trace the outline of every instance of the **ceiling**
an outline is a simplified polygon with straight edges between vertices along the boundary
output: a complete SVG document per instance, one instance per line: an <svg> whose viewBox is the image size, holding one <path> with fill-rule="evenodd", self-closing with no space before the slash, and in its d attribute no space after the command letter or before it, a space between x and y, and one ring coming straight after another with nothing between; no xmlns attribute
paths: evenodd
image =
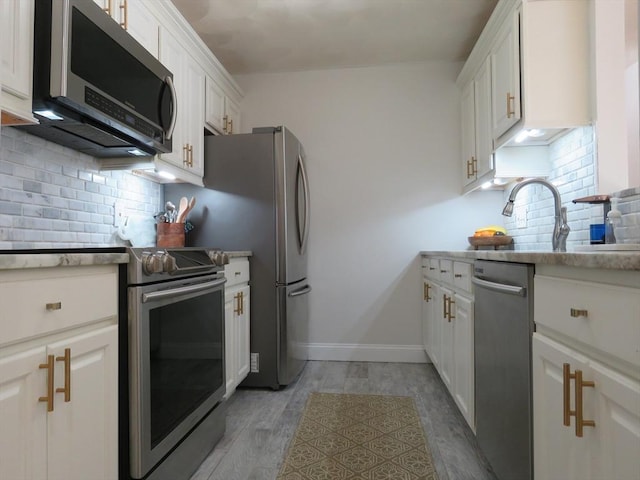
<svg viewBox="0 0 640 480"><path fill-rule="evenodd" d="M318 69L428 61L462 61L466 59L498 0L171 0L230 73L235 74L312 70Z"/></svg>

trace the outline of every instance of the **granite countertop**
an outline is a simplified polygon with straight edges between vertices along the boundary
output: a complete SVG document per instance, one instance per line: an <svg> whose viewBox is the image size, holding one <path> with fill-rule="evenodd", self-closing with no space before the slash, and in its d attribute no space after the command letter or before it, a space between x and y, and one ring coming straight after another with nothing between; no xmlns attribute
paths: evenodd
<svg viewBox="0 0 640 480"><path fill-rule="evenodd" d="M4 250L0 251L0 270L7 270L72 266L100 265L129 263L129 255L124 248L118 247L110 248L42 250Z"/></svg>
<svg viewBox="0 0 640 480"><path fill-rule="evenodd" d="M624 270L640 270L640 251L600 252L570 252L562 253L531 251L521 251L503 250L499 251L483 250L467 250L465 251L420 251L421 255L437 256L466 259L478 259L511 262L553 265L589 268Z"/></svg>

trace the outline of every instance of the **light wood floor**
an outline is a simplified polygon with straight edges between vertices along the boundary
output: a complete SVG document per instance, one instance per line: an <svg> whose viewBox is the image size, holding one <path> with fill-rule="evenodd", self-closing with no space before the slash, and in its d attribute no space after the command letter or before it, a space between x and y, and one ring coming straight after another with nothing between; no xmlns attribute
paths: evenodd
<svg viewBox="0 0 640 480"><path fill-rule="evenodd" d="M279 391L256 389L238 389L229 401L225 435L190 480L272 480L276 478L289 442L294 433L309 392L315 391L328 392L387 394L414 397L440 480L495 480L493 473L477 447L474 436L464 420L432 365L415 364L310 361L296 382Z"/></svg>

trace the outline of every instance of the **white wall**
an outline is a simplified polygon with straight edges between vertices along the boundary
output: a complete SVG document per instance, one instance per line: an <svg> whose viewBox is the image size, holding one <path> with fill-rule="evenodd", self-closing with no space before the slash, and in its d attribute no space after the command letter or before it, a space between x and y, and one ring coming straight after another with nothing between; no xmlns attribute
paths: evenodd
<svg viewBox="0 0 640 480"><path fill-rule="evenodd" d="M403 65L276 74L255 74L235 77L246 95L242 105L242 129L249 132L252 127L283 124L289 127L302 142L307 153L311 195L311 212L309 280L313 288L311 298L310 353L313 358L422 361L420 314L421 300L419 250L467 249L467 239L479 225L502 222L502 192L483 192L460 197L459 94L454 83L460 64L413 64Z"/></svg>

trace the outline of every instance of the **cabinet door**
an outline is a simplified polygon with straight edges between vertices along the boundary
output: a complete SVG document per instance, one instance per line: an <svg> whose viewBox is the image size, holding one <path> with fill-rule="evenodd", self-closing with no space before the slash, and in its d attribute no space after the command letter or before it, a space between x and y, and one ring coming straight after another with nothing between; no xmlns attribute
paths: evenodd
<svg viewBox="0 0 640 480"><path fill-rule="evenodd" d="M169 32L166 28L160 28L159 59L174 75L173 79L176 91L177 99L177 115L175 127L172 138L172 152L168 153L164 153L160 155L161 159L179 168L183 168L185 159L185 148L184 132L186 127L187 103L185 99L186 83L185 73L182 68L183 64L183 58L187 54L181 45Z"/></svg>
<svg viewBox="0 0 640 480"><path fill-rule="evenodd" d="M487 57L476 77L474 81L475 99L475 137L476 165L475 170L477 179L491 171L493 167L493 145L491 128L492 123L491 88L491 57Z"/></svg>
<svg viewBox="0 0 640 480"><path fill-rule="evenodd" d="M119 22L141 45L155 57L158 58L159 42L159 22L149 11L143 0L120 0L118 9L120 17Z"/></svg>
<svg viewBox="0 0 640 480"><path fill-rule="evenodd" d="M442 315L443 309L443 300L441 287L435 283L431 283L432 287L431 292L430 309L428 310L430 327L429 330L431 334L428 340L428 353L434 365L439 372L441 369L442 334L444 320Z"/></svg>
<svg viewBox="0 0 640 480"><path fill-rule="evenodd" d="M55 410L48 417L48 478L70 480L103 479L116 479L118 475L118 427L118 327L114 325L81 334L47 346L47 353L56 356L55 382L57 391L69 387L70 399L65 401L65 392L55 392ZM70 363L67 370L64 359L66 349L70 349Z"/></svg>
<svg viewBox="0 0 640 480"><path fill-rule="evenodd" d="M496 41L496 45L491 54L492 111L493 119L492 126L494 140L504 133L521 118L520 97L520 59L519 36L519 14L515 12L513 18L505 24Z"/></svg>
<svg viewBox="0 0 640 480"><path fill-rule="evenodd" d="M233 393L237 384L236 375L235 356L235 326L234 310L237 308L236 289L225 291L225 365L226 387L225 398L229 398Z"/></svg>
<svg viewBox="0 0 640 480"><path fill-rule="evenodd" d="M423 277L422 298L422 344L426 353L429 354L429 342L432 335L431 326L431 318L433 299L433 291L430 283L426 277Z"/></svg>
<svg viewBox="0 0 640 480"><path fill-rule="evenodd" d="M475 113L475 92L474 83L472 80L462 92L461 103L461 113L462 121L461 125L462 143L462 175L463 187L477 179L475 167L477 159L476 150Z"/></svg>
<svg viewBox="0 0 640 480"><path fill-rule="evenodd" d="M207 75L206 78L206 84L205 99L206 103L205 114L205 121L211 128L220 133L224 133L225 100L225 96L222 89L211 76Z"/></svg>
<svg viewBox="0 0 640 480"><path fill-rule="evenodd" d="M563 425L563 364L568 362L572 373L577 369L582 370L585 379L591 379L592 374L588 366L587 358L577 352L535 332L532 343L533 399L534 431L534 476L536 480L584 480L594 478L591 466L592 458L597 452L596 429L585 427L584 436L578 439L575 434L575 418L570 416L570 426ZM593 419L596 410L592 393L584 396L584 418ZM575 409L574 381L570 381L570 408Z"/></svg>
<svg viewBox="0 0 640 480"><path fill-rule="evenodd" d="M637 381L611 370L596 362L591 362L592 372L592 378L585 379L594 381L595 387L584 389L585 400L588 396L595 397L596 406L595 419L596 425L593 429L585 428L585 434L596 434L598 456L594 460L593 478L630 479L640 479L640 385Z"/></svg>
<svg viewBox="0 0 640 480"><path fill-rule="evenodd" d="M2 125L10 125L29 123L37 123L32 114L32 81L34 0L1 0L0 5L0 67L2 71L2 78L0 102L0 110L2 110Z"/></svg>
<svg viewBox="0 0 640 480"><path fill-rule="evenodd" d="M449 299L453 299L453 292L447 288L442 287L440 290L439 306L440 310L437 314L436 317L441 325L440 360L441 358L440 369L440 374L443 381L451 393L453 389L452 381L454 373L454 369L455 355L454 351L453 320L448 317L449 309Z"/></svg>
<svg viewBox="0 0 640 480"><path fill-rule="evenodd" d="M454 304L451 308L453 312L453 350L455 358L453 377L453 395L455 401L470 427L475 432L475 425L474 404L475 400L474 353L473 300L457 294L454 297Z"/></svg>
<svg viewBox="0 0 640 480"><path fill-rule="evenodd" d="M182 102L186 115L182 117L185 122L184 141L188 146L187 161L184 165L185 169L195 175L202 177L204 172L204 132L205 76L200 64L189 55L184 56L184 84L186 88L183 92Z"/></svg>
<svg viewBox="0 0 640 480"><path fill-rule="evenodd" d="M38 347L0 359L0 478L33 480L46 478L47 444L47 403L37 401L41 397L47 395L47 371L38 367L47 360L45 347Z"/></svg>
<svg viewBox="0 0 640 480"><path fill-rule="evenodd" d="M240 133L240 106L228 97L225 97L225 114L227 117L227 126L226 133L229 134Z"/></svg>
<svg viewBox="0 0 640 480"><path fill-rule="evenodd" d="M237 319L236 358L236 369L237 383L240 383L246 377L249 372L250 366L250 288L248 285L240 288L239 292L241 295L241 311Z"/></svg>

